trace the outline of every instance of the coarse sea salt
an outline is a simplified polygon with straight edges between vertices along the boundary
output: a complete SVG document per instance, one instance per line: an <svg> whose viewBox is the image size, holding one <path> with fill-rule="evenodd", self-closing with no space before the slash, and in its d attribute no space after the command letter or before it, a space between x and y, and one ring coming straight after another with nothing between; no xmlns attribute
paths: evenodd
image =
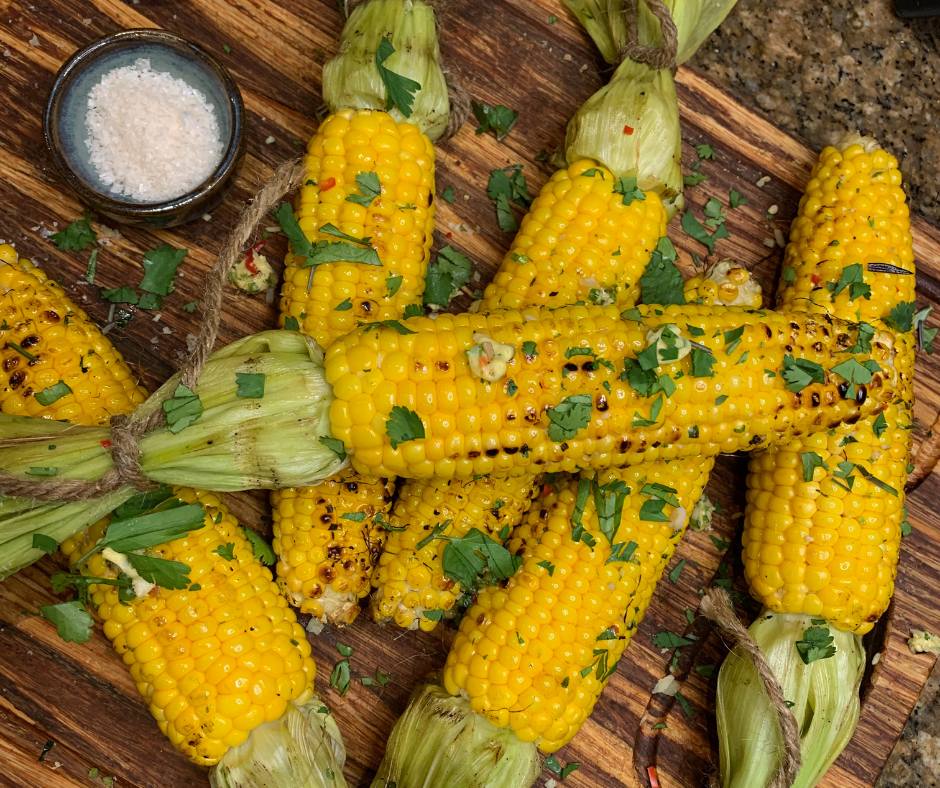
<svg viewBox="0 0 940 788"><path fill-rule="evenodd" d="M209 177L222 159L223 145L214 108L203 93L168 73L152 70L149 59L140 58L131 66L120 67L107 72L89 93L85 127L89 136L85 141L93 165L100 179L112 192L146 202L161 202L179 197L195 189Z"/></svg>

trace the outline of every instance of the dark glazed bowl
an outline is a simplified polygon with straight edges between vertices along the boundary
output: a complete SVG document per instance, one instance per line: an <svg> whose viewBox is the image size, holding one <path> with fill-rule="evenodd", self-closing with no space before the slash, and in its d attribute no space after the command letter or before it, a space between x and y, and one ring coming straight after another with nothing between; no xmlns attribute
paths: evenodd
<svg viewBox="0 0 940 788"><path fill-rule="evenodd" d="M103 38L76 52L59 70L48 99L44 115L44 134L56 165L69 184L91 208L119 222L136 226L167 227L181 224L208 213L219 204L231 187L245 150L244 105L238 87L225 67L212 56L190 41L162 30L131 29ZM85 122L88 93L103 75L112 69L133 64L139 58L149 58L154 70L168 72L204 93L214 108L225 147L221 161L210 177L194 190L175 199L156 203L139 201L113 193L98 179L84 142L86 137Z"/></svg>

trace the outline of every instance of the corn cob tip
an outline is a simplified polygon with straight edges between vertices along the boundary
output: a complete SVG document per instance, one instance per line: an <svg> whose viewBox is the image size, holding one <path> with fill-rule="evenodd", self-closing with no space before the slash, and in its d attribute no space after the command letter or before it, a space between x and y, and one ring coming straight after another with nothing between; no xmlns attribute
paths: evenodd
<svg viewBox="0 0 940 788"><path fill-rule="evenodd" d="M877 139L871 136L863 135L859 132L854 130L844 134L834 147L842 154L851 147L857 145L861 146L866 154L871 154L882 148Z"/></svg>

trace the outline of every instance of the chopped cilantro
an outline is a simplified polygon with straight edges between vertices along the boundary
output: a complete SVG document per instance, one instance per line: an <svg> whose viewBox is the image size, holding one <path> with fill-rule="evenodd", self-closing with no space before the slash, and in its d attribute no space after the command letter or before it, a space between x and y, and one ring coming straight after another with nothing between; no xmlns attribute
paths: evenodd
<svg viewBox="0 0 940 788"><path fill-rule="evenodd" d="M814 452L802 452L801 459L803 470L803 482L813 482L815 471L818 467L828 471L829 468L820 455Z"/></svg>
<svg viewBox="0 0 940 788"><path fill-rule="evenodd" d="M718 361L711 353L702 351L694 347L691 351L691 376L696 378L709 377L713 377L715 373L712 370L712 366Z"/></svg>
<svg viewBox="0 0 940 788"><path fill-rule="evenodd" d="M799 393L811 383L825 383L825 370L818 364L809 360L797 359L789 353L784 356L783 370L782 374L787 383L786 389L795 393Z"/></svg>
<svg viewBox="0 0 940 788"><path fill-rule="evenodd" d="M164 401L162 405L166 418L167 426L171 433L177 434L199 418L203 413L203 405L198 395L181 383L179 383L172 398Z"/></svg>
<svg viewBox="0 0 940 788"><path fill-rule="evenodd" d="M670 631L661 631L653 636L652 640L654 645L659 648L666 649L678 648L691 645L692 641L682 637Z"/></svg>
<svg viewBox="0 0 940 788"><path fill-rule="evenodd" d="M844 289L849 288L849 293L850 299L854 301L858 298L863 297L870 300L871 294L871 290L870 286L864 283L864 276L863 265L861 263L845 266L842 270L841 278L835 282L827 282L827 287L833 298L841 293Z"/></svg>
<svg viewBox="0 0 940 788"><path fill-rule="evenodd" d="M681 559L671 572L669 572L668 577L673 584L677 584L680 576L683 569L686 564L686 559Z"/></svg>
<svg viewBox="0 0 940 788"><path fill-rule="evenodd" d="M371 172L360 172L356 177L356 182L360 190L361 194L350 194L345 200L366 208L370 207L375 198L379 197L382 191L380 182L377 173Z"/></svg>
<svg viewBox="0 0 940 788"><path fill-rule="evenodd" d="M827 627L811 626L804 631L802 640L796 642L796 647L803 662L808 665L815 661L832 657L836 652L836 648L833 644L834 640Z"/></svg>
<svg viewBox="0 0 940 788"><path fill-rule="evenodd" d="M447 245L438 251L436 261L428 267L425 283L424 303L445 308L449 306L450 300L460 292L460 288L466 285L469 281L472 270L473 263L467 256Z"/></svg>
<svg viewBox="0 0 940 788"><path fill-rule="evenodd" d="M50 235L49 238L56 244L58 249L65 251L82 251L90 244L95 244L98 236L91 226L92 212L84 211L82 219L73 222L63 231Z"/></svg>
<svg viewBox="0 0 940 788"><path fill-rule="evenodd" d="M243 373L235 372L237 389L235 397L242 398L248 398L259 399L264 397L265 385L265 373Z"/></svg>
<svg viewBox="0 0 940 788"><path fill-rule="evenodd" d="M481 135L492 129L498 142L502 142L508 135L516 124L518 117L518 113L503 105L490 106L486 104L473 101L470 106L479 124L476 130L476 134Z"/></svg>
<svg viewBox="0 0 940 788"><path fill-rule="evenodd" d="M574 438L579 430L587 426L590 421L593 405L592 397L586 393L569 397L563 400L554 408L550 408L547 412L550 423L548 429L548 436L550 440L558 442Z"/></svg>
<svg viewBox="0 0 940 788"><path fill-rule="evenodd" d="M534 357L538 355L538 348L537 344L533 341L524 341L521 346L521 350L523 354L530 357Z"/></svg>
<svg viewBox="0 0 940 788"><path fill-rule="evenodd" d="M696 149L699 159L709 159L714 160L715 158L714 152L712 147L708 144L696 145Z"/></svg>
<svg viewBox="0 0 940 788"><path fill-rule="evenodd" d="M729 203L731 208L734 209L747 204L747 198L743 196L735 189L731 189L729 196Z"/></svg>
<svg viewBox="0 0 940 788"><path fill-rule="evenodd" d="M387 94L386 111L396 107L406 119L412 115L415 95L421 88L421 84L411 79L398 74L391 70L383 64L397 51L389 40L384 35L377 49L375 61L381 78L386 88Z"/></svg>
<svg viewBox="0 0 940 788"><path fill-rule="evenodd" d="M423 423L419 415L415 412L402 406L393 406L389 418L386 424L386 430L393 451L402 443L425 438L425 431Z"/></svg>
<svg viewBox="0 0 940 788"><path fill-rule="evenodd" d="M879 413L872 426L874 434L880 439L888 426L884 413Z"/></svg>
<svg viewBox="0 0 940 788"><path fill-rule="evenodd" d="M622 205L629 206L632 202L645 200L645 192L637 186L637 179L634 177L621 177L615 184L613 188L614 192L622 195Z"/></svg>
<svg viewBox="0 0 940 788"><path fill-rule="evenodd" d="M174 288L173 282L177 269L189 251L185 249L177 249L169 244L164 244L145 253L143 260L144 275L140 284L140 289L150 293L165 296L173 292Z"/></svg>
<svg viewBox="0 0 940 788"><path fill-rule="evenodd" d="M55 384L40 391L34 394L35 399L43 406L48 406L71 393L71 389L64 381L60 380Z"/></svg>
<svg viewBox="0 0 940 788"><path fill-rule="evenodd" d="M913 321L916 310L916 306L915 302L903 302L892 308L884 321L888 326L903 333L911 331L913 327Z"/></svg>
<svg viewBox="0 0 940 788"><path fill-rule="evenodd" d="M686 302L683 287L683 278L675 263L678 255L672 243L667 236L659 239L657 246L651 255L649 263L639 281L642 288L643 303L666 306L674 304L683 306Z"/></svg>
<svg viewBox="0 0 940 788"><path fill-rule="evenodd" d="M452 186L447 186L441 194L441 199L448 203L452 205L454 204L455 198L454 190Z"/></svg>

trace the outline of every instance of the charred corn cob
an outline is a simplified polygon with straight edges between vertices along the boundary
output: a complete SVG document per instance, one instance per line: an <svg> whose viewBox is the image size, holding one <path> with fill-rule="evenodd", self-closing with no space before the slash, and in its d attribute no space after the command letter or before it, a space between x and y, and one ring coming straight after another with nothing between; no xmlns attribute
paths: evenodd
<svg viewBox="0 0 940 788"><path fill-rule="evenodd" d="M353 330L361 322L400 319L408 305L420 303L434 230L434 155L432 142L413 124L395 121L388 113L376 110L341 110L326 119L309 143L304 161L308 171L308 184L302 187L295 217L309 242L336 241L335 229L362 242L368 238L382 265L348 262L332 262L306 267L307 260L288 251L280 304L282 328L287 317L296 318L301 329L327 348L335 339Z"/></svg>
<svg viewBox="0 0 940 788"><path fill-rule="evenodd" d="M242 744L256 726L279 719L291 703L301 706L312 697L315 667L304 631L278 590L269 570L254 557L251 544L215 494L182 489L176 493L183 502L200 503L206 508L205 526L179 539L148 551L153 556L183 563L189 568L189 588L172 592L157 586L149 595L128 601L119 598L119 587L98 584L91 586L90 593L107 636L128 665L139 690L163 732L178 750L199 765L215 765L229 748ZM82 557L104 532L100 525L63 543L62 548L72 563ZM91 576L114 579L119 573L98 553L89 558L86 572Z"/></svg>
<svg viewBox="0 0 940 788"><path fill-rule="evenodd" d="M13 246L2 244L0 248L0 412L16 415L65 420L84 425L106 425L111 415L129 412L146 398L146 393L121 356L83 311L68 299L61 287L28 260L19 258Z"/></svg>
<svg viewBox="0 0 940 788"><path fill-rule="evenodd" d="M404 475L413 478L468 478L476 474L515 475L534 470L555 471L586 467L620 466L645 461L751 449L787 441L793 436L880 412L899 390L892 361L895 338L889 333L880 334L869 352L854 355L860 363L870 362L871 381L855 387L833 368L842 351L858 343L858 326L830 318L694 306L660 308L640 307L619 318L616 308L578 307L529 314L455 315L413 319L394 327L374 325L335 343L326 354L326 373L336 396L331 408L332 431L354 453L353 466L363 472ZM660 372L642 369L643 363L651 367L654 344Z"/></svg>
<svg viewBox="0 0 940 788"><path fill-rule="evenodd" d="M533 203L510 250L484 294L481 311L539 306L556 307L582 302L604 305L632 306L637 300L639 280L660 237L665 236L667 217L661 199L655 192L641 192L634 183L628 191L607 169L587 159L583 159L555 173Z"/></svg>
<svg viewBox="0 0 940 788"><path fill-rule="evenodd" d="M274 549L279 558L277 568L279 582L292 603L323 622L352 623L359 611L359 601L370 592L369 578L384 541L383 519L391 505L395 485L387 480L363 476L353 471L347 471L315 487L289 489L272 492L275 537Z"/></svg>
<svg viewBox="0 0 940 788"><path fill-rule="evenodd" d="M750 271L730 260L724 260L717 263L702 273L686 281L684 285L685 300L689 303L711 305L740 306L758 310L762 304L762 289L760 284Z"/></svg>
<svg viewBox="0 0 940 788"><path fill-rule="evenodd" d="M904 487L910 458L913 348L908 340L894 362L903 384L899 396L883 413L831 431L804 436L751 458L744 537L745 573L754 596L773 611L822 617L839 628L864 635L885 610L893 593L904 512ZM911 330L897 310L913 312L915 281L909 217L896 159L872 142L854 135L837 148L824 149L815 167L792 228L781 281L780 305L862 321L863 331L876 336L885 330L879 320L887 318L894 328ZM907 272L889 272L885 265Z"/></svg>
<svg viewBox="0 0 940 788"><path fill-rule="evenodd" d="M450 611L463 591L459 584L445 575L442 568L443 541L427 539L436 528L444 536L461 538L474 528L501 542L521 520L533 498L541 492L541 477L521 476L501 479L484 478L473 480L412 480L402 485L389 524L390 535L373 573L372 581L376 589L372 602L374 619L379 622L390 620L405 628L434 629L439 618L428 618L428 611Z"/></svg>

